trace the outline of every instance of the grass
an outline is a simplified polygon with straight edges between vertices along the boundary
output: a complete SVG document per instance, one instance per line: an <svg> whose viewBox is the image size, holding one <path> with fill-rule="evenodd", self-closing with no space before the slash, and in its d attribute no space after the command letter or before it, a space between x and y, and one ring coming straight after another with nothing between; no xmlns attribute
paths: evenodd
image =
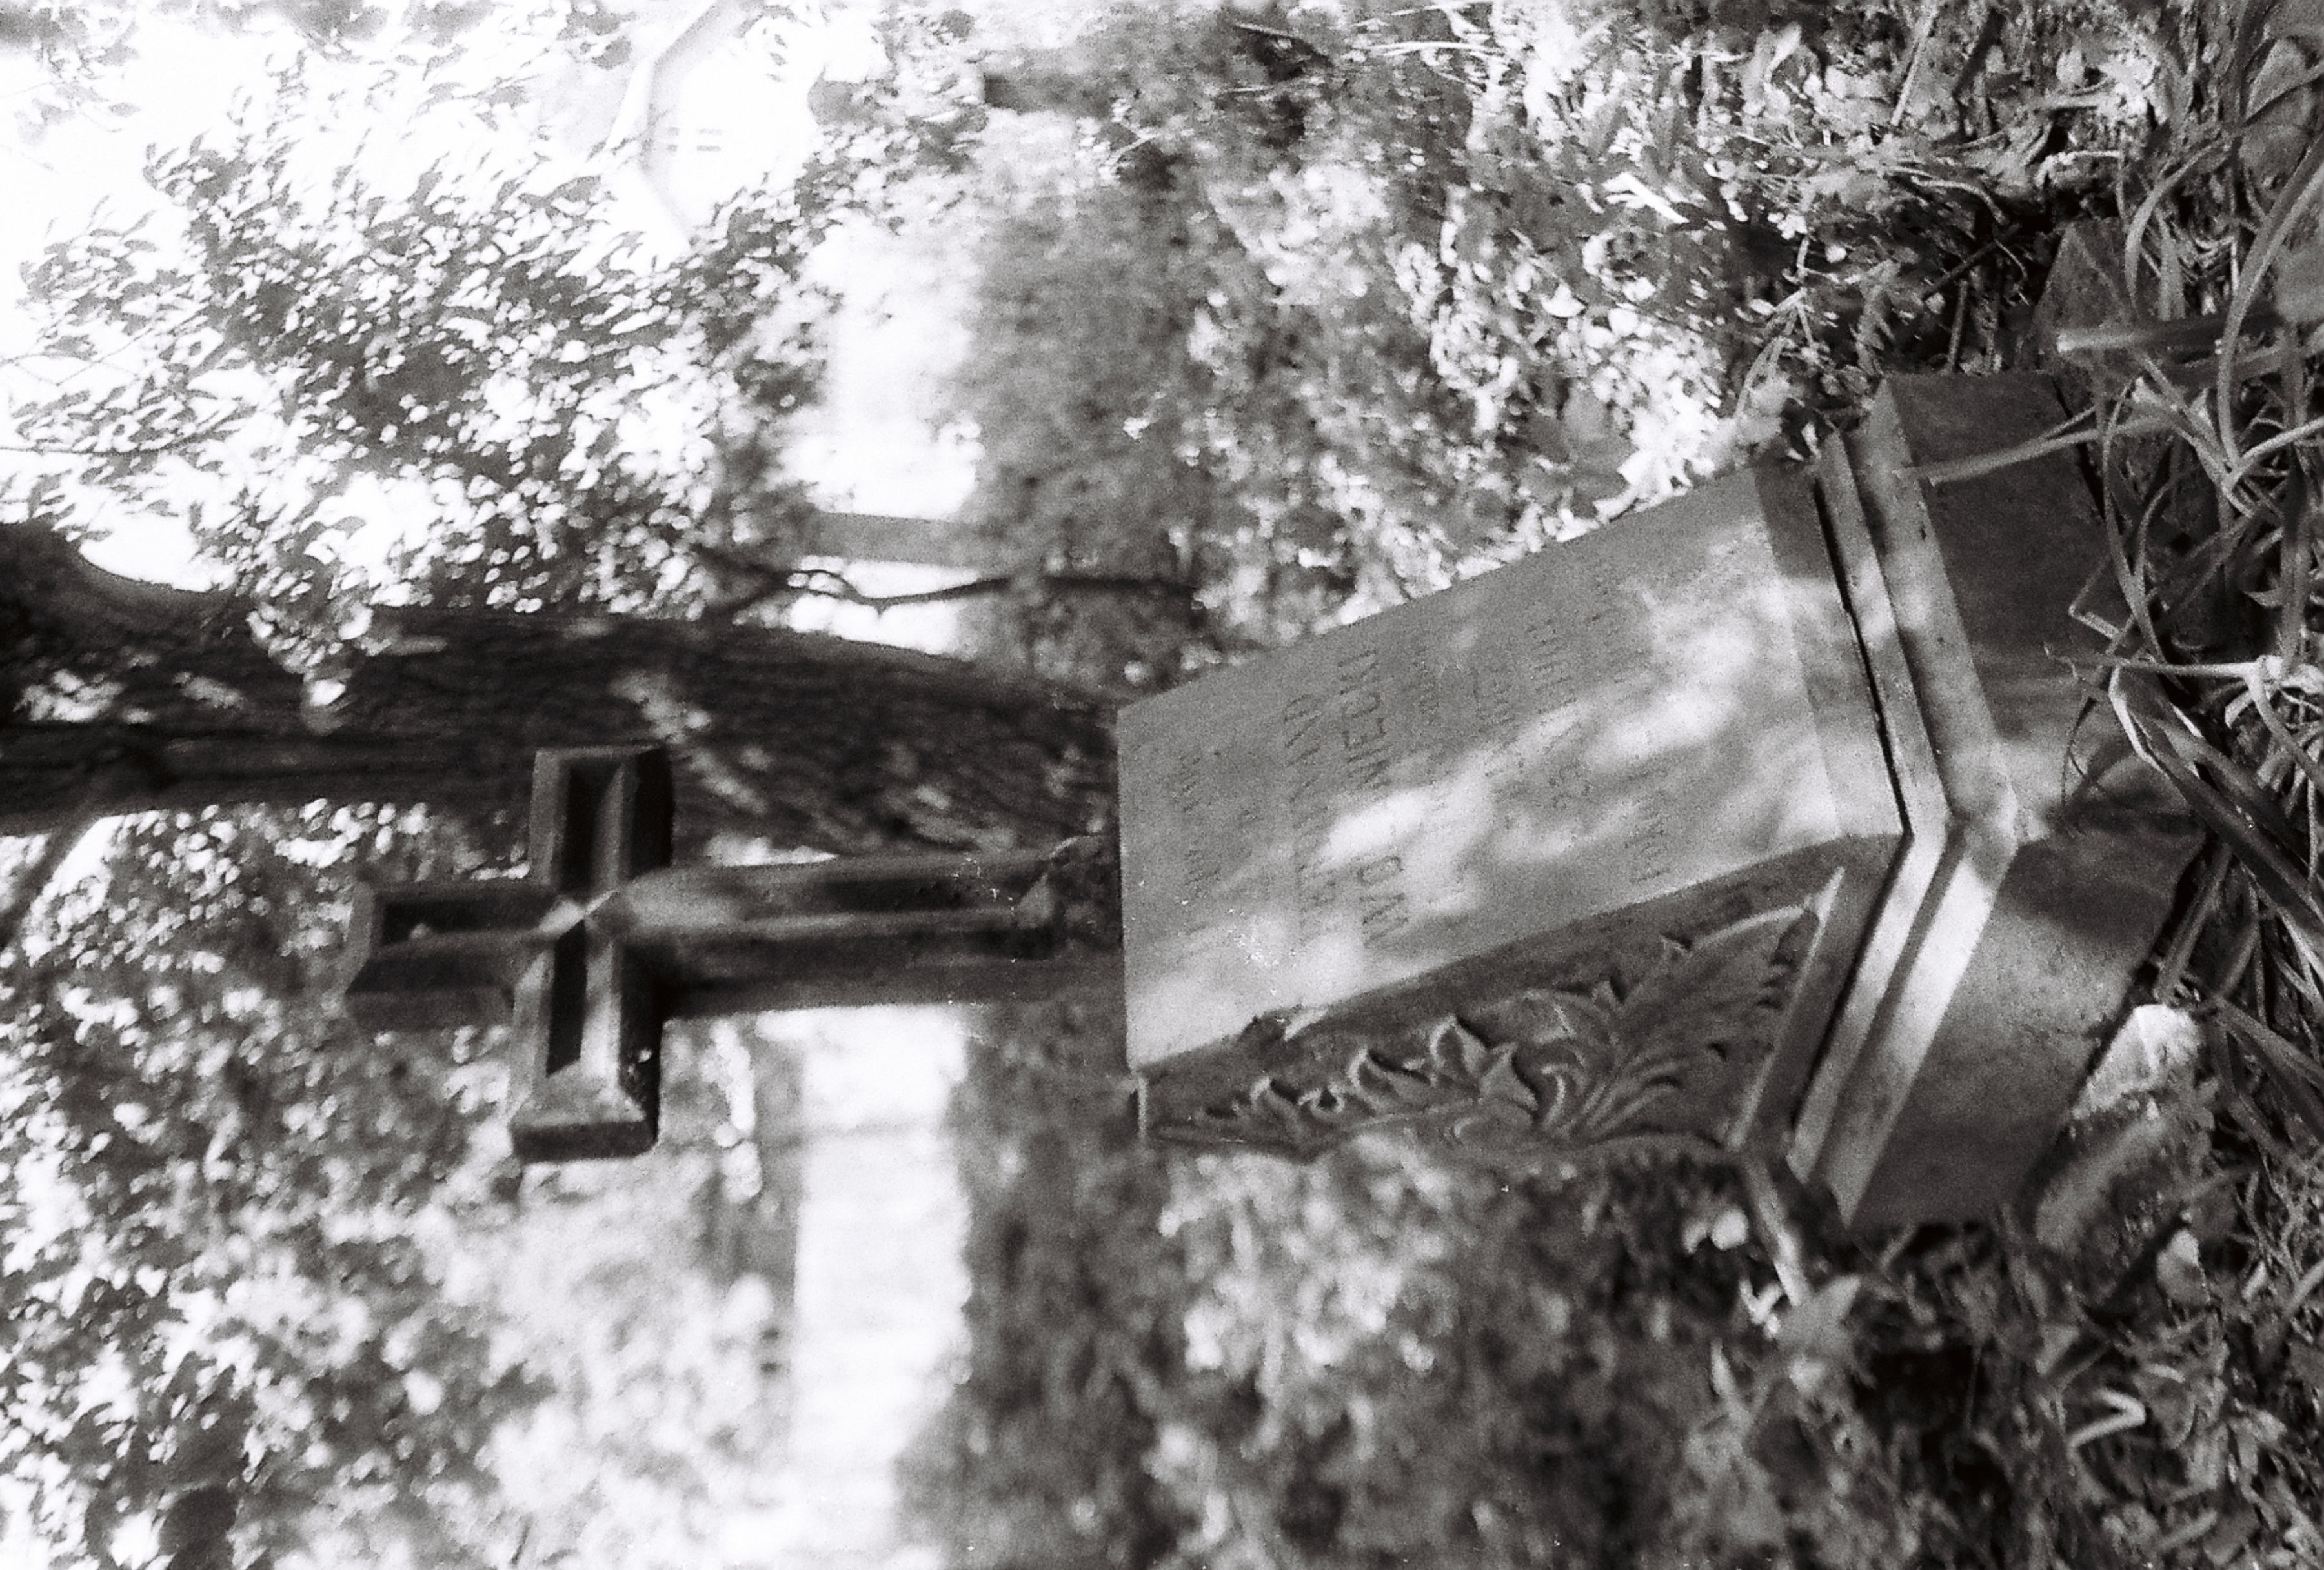
<svg viewBox="0 0 2324 1570"><path fill-rule="evenodd" d="M1958 1403L1910 1418L1927 1433L1925 1479L1965 1525L1986 1517L1984 1560L2014 1565L2324 1563L2324 1227L2323 905L2319 899L2324 697L2314 627L2324 430L2314 392L2324 145L2284 132L2313 124L2310 94L2324 72L2274 34L2291 8L2262 4L2219 16L2212 109L2172 122L2120 171L2090 319L2062 325L2047 349L2089 406L2043 440L1923 476L1987 471L2064 446L2084 451L2103 498L2116 613L2087 616L2110 641L2091 685L2142 757L2170 780L2214 838L2158 965L2153 993L2187 1022L2191 1052L2174 1069L2070 1135L2043 1190L1996 1228L1897 1240L1876 1255L1827 1252L1828 1266L1865 1283L1853 1359L1864 1370L1931 1345L1973 1351Z"/></svg>

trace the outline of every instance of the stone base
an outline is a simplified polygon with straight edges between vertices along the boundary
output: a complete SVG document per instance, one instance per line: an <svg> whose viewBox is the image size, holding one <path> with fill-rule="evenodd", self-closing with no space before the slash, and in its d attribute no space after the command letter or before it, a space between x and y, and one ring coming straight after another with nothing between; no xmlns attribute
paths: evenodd
<svg viewBox="0 0 2324 1570"><path fill-rule="evenodd" d="M2045 376L1894 377L1858 434L1826 454L1818 485L1877 694L1910 837L1799 1115L1790 1156L1794 1171L1831 1190L1845 1220L1866 1226L1982 1216L2013 1197L2062 1125L2091 1063L2129 1005L2132 984L2166 919L2198 837L2167 786L2128 758L2110 711L2068 660L2099 653L2104 641L2069 613L2104 559L2103 529L2078 461L2069 452L1939 486L1915 476L1914 466L1978 456L2035 438L2065 418L2054 386Z"/></svg>

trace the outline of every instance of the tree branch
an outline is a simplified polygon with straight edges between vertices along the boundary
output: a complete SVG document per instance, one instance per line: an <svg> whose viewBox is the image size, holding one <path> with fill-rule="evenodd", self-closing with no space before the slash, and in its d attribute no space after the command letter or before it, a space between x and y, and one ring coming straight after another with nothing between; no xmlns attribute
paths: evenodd
<svg viewBox="0 0 2324 1570"><path fill-rule="evenodd" d="M1192 586L1181 579L1156 576L1034 570L986 576L932 589L875 596L862 590L837 570L772 564L721 547L696 544L688 548L706 560L758 580L756 586L741 596L711 607L708 616L729 620L784 594L811 595L879 610L955 602L1014 592L1032 595L1054 590L1116 595L1163 595L1191 596Z"/></svg>
<svg viewBox="0 0 2324 1570"><path fill-rule="evenodd" d="M806 591L881 610L919 605L946 603L1011 592L1032 593L1059 588L1105 594L1187 594L1190 586L1178 579L1134 575L1029 571L1025 573L988 577L932 589L874 596L855 588L841 575L810 568L798 576L825 577L837 581L837 588L810 588Z"/></svg>
<svg viewBox="0 0 2324 1570"><path fill-rule="evenodd" d="M56 443L0 441L0 451L36 456L102 458L161 456L192 447L218 434L226 428L222 423L210 428L185 432L180 435L152 443L114 447L87 446Z"/></svg>

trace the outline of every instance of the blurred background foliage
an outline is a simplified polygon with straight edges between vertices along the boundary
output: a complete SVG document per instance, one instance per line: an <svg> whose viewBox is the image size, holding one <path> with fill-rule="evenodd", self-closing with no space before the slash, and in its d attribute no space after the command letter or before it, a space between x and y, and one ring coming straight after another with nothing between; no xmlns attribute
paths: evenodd
<svg viewBox="0 0 2324 1570"><path fill-rule="evenodd" d="M292 73L226 137L155 155L147 171L161 215L54 241L25 274L41 343L20 365L54 390L12 411L28 450L78 462L73 477L118 508L189 512L199 540L242 590L267 605L277 637L328 643L348 609L393 592L440 605L697 610L704 583L682 552L755 543L804 504L777 475L769 443L816 389L812 327L822 297L798 275L829 217L789 190L734 206L686 254L656 257L613 219L597 177L520 156L428 169L401 189L374 189L352 165L320 171L301 140L302 118L332 108Z"/></svg>
<svg viewBox="0 0 2324 1570"><path fill-rule="evenodd" d="M2033 309L2070 220L2155 207L2127 297L2182 335L2099 347L2169 356L2190 390L2185 322L2225 309L2269 212L2306 213L2319 33L2309 8L2060 0L2011 9L1890 0L1502 0L1491 5L1240 1L1093 9L1070 31L931 8L887 16L890 75L817 89L830 149L794 189L739 205L678 258L631 254L590 187L544 163L317 190L282 180L290 133L253 114L236 137L155 159L192 247L106 230L66 241L35 273L52 361L106 367L15 411L44 457L6 479L9 517L70 523L86 496L152 507L162 464L217 480L206 548L321 650L362 593L330 547L383 474L430 499L397 585L440 602L698 612L732 587L717 552L774 550L802 502L780 474L782 423L816 380L804 254L831 220L939 209L977 275L972 350L952 400L983 453L966 517L1001 564L1104 580L1123 592L1069 593L1022 573L968 627L975 650L1131 694L1432 588L1765 455L1805 455L1892 370L2023 366L2047 349ZM958 1381L909 1464L917 1517L961 1566L2298 1565L2324 1558L2317 1094L2297 914L2315 842L2301 827L2240 847L2277 875L2255 892L2221 873L2189 950L2277 954L2243 1046L2129 1096L2076 1200L1998 1224L1849 1242L1803 1214L1815 1270L1788 1293L1734 1173L1690 1168L1492 1177L1363 1144L1305 1168L1141 1147L1103 1009L1074 1002L988 1020L954 1110L974 1281ZM54 1539L93 1563L207 1564L221 1490L237 1501L235 1556L504 1564L595 1515L603 1563L701 1562L705 1519L767 1447L773 1396L734 1377L763 1327L672 1239L723 1139L733 1066L673 1065L701 1133L558 1242L614 1305L562 1349L510 1332L521 1198L495 1142L485 1042L388 1052L334 1020L327 949L353 877L487 866L512 827L344 806L141 820L116 842L102 901L42 910L6 956L5 1455ZM2287 459L2235 502L2236 591L2291 629L2266 691L2310 728L2305 574ZM2314 756L2266 704L2165 690L2273 799L2304 792ZM134 35L127 13L0 7L0 38L33 38L77 103ZM628 1359L661 1410L600 1408L578 1433L536 1430L545 1372ZM545 1446L580 1484L512 1503L478 1464L488 1433ZM619 16L572 5L558 37L607 69L627 58ZM382 35L366 8L295 7L297 26L339 51ZM2294 337L2269 429L2312 418ZM420 6L428 60L463 23ZM2192 634L2125 653L2185 661Z"/></svg>
<svg viewBox="0 0 2324 1570"><path fill-rule="evenodd" d="M1992 369L2016 348L2057 219L2110 199L2124 155L2148 135L2187 41L2108 8L2043 5L1952 37L1962 19L1893 5L1644 7L1517 0L1493 5L1141 6L1110 11L1037 62L1003 56L1004 103L1047 102L1075 117L997 117L964 200L995 216L982 226L977 339L957 397L985 444L975 518L1074 562L1175 563L1199 609L1195 660L1397 601L1668 494L1742 458L1804 448L1895 364ZM1129 656L1134 680L1173 679L1160 651ZM1061 607L1035 607L1046 649ZM1148 504L1125 511L1116 488L1135 483Z"/></svg>
<svg viewBox="0 0 2324 1570"><path fill-rule="evenodd" d="M355 877L466 877L502 861L514 827L404 808L318 806L301 812L245 808L130 818L106 849L106 874L32 910L0 974L10 1019L0 1187L9 1312L0 1362L0 1472L31 1490L31 1518L59 1564L506 1564L530 1541L584 1543L593 1563L674 1566L704 1563L753 1472L787 1442L781 1371L761 1355L779 1308L716 1259L699 1210L733 1142L732 1065L699 1062L674 1041L662 1150L616 1172L521 1182L502 1122L507 1067L487 1031L375 1039L349 1026L337 1006Z"/></svg>

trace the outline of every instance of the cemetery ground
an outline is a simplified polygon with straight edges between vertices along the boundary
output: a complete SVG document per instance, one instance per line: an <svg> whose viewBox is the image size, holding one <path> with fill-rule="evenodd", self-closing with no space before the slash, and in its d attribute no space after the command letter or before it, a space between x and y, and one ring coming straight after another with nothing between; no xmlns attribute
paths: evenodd
<svg viewBox="0 0 2324 1570"><path fill-rule="evenodd" d="M1739 458L1804 453L1856 418L1886 374L2055 367L2093 412L2058 439L2090 455L2116 540L2105 702L2213 832L2153 979L2199 1030L2146 1015L2034 1188L1993 1223L1849 1236L1803 1194L1755 1192L1727 1169L1657 1164L1509 1178L1366 1141L1301 1166L1139 1143L1113 1022L1076 1000L994 1011L952 1112L970 1210L968 1347L950 1407L917 1445L910 1475L925 1523L964 1566L2309 1565L2324 1561L2324 914L2313 891L2323 679L2315 663L2312 330L2324 313L2316 49L2308 5L1646 4L1284 9L1243 30L1159 29L1125 13L1083 52L1081 135L994 125L1038 152L976 189L989 212L978 369L960 401L985 435L984 523L1004 519L1069 561L1143 568L1163 497L1202 572L1185 595L1014 601L981 635L1040 668L1139 691L1507 559ZM287 1292L271 1358L361 1354L314 1409L263 1414L320 1455L245 1508L373 1510L391 1524L405 1475L462 1487L481 1425L522 1395L475 1327L438 1323L401 1240L273 1203L263 1184L339 1195L366 1225L459 1175L488 1204L489 1175L460 1160L492 1076L469 1056L332 1058L322 1028L279 1000L318 994L327 956L283 912L334 897L313 860L328 813L254 847L231 813L141 819L127 847L164 871L126 901L129 940L79 962L78 987L123 989L194 908L237 928L239 993L183 979L187 1039L204 1010L273 1038L291 1066L272 1079L225 1052L169 1066L178 1090L77 1155L94 1199L140 1218L118 1242L159 1279L196 1267L184 1173L233 1185L310 1256L431 1335L429 1368L477 1406L423 1423L394 1403L408 1348ZM159 1311L138 1270L86 1298L44 1353L92 1365ZM149 1068L104 1008L42 1012L40 1063L71 1091L76 1049L124 1075ZM235 1131L323 1104L375 1144L235 1148ZM495 859L440 825L427 850L391 811L331 827L395 843L385 869ZM58 1453L112 1485L139 1488L94 1406ZM139 1414L176 1411L197 1374L161 1371ZM242 540L244 567L297 556Z"/></svg>

